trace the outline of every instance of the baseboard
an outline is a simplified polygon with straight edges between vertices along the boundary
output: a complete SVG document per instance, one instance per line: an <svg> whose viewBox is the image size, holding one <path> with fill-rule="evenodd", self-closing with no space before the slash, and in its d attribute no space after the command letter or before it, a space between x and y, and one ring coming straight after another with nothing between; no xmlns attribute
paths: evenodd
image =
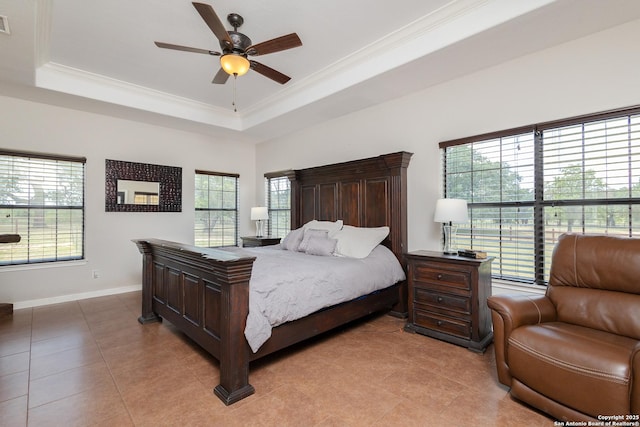
<svg viewBox="0 0 640 427"><path fill-rule="evenodd" d="M82 293L65 295L40 299L30 300L19 302L13 302L13 309L16 310L25 308L29 308L60 303L81 300L85 299L118 294L137 291L141 290L142 286L140 285L132 285L95 291Z"/></svg>

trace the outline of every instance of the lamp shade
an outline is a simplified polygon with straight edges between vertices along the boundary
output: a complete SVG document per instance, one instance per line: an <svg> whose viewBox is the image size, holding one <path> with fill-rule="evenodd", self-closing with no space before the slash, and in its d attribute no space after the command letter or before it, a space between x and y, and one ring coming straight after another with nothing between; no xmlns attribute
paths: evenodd
<svg viewBox="0 0 640 427"><path fill-rule="evenodd" d="M445 198L437 200L435 209L434 222L449 223L463 223L468 221L468 217L467 204L466 200L460 199L455 199Z"/></svg>
<svg viewBox="0 0 640 427"><path fill-rule="evenodd" d="M224 54L220 59L220 63L225 72L231 75L236 75L241 76L247 73L250 68L250 62L243 56L235 54Z"/></svg>
<svg viewBox="0 0 640 427"><path fill-rule="evenodd" d="M269 219L267 207L252 207L251 210L251 220L265 220Z"/></svg>

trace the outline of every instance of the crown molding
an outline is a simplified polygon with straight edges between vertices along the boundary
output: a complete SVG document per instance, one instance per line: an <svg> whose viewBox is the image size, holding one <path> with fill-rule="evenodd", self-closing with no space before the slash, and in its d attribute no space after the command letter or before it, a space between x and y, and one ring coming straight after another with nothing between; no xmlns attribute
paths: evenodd
<svg viewBox="0 0 640 427"><path fill-rule="evenodd" d="M55 63L50 62L36 69L36 87L56 91L160 114L237 131L242 130L240 116L229 110L181 97L111 78Z"/></svg>

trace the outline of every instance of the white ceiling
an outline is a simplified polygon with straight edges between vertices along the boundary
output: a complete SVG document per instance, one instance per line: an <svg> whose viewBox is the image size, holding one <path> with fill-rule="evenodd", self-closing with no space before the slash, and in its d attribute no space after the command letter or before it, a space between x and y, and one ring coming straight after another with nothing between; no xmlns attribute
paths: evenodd
<svg viewBox="0 0 640 427"><path fill-rule="evenodd" d="M227 133L256 143L419 90L521 56L640 18L640 0L335 0L311 1L259 0L199 0L211 4L225 25L227 13L236 12L244 17L244 25L238 29L257 43L295 31L300 36L304 46L260 57L256 60L293 78L283 86L253 71L236 79L237 112L233 112L234 86L232 77L225 86L210 84L219 67L219 57L157 48L153 42L158 41L219 51L218 41L189 1L163 0L0 0L0 14L8 18L10 34L0 34L0 94L18 97L157 124L218 135Z"/></svg>

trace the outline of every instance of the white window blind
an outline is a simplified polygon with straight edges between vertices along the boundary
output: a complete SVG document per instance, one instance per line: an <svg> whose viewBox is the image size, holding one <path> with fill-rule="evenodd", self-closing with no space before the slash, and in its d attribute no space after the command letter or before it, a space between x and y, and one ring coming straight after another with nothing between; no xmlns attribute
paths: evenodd
<svg viewBox="0 0 640 427"><path fill-rule="evenodd" d="M0 244L0 265L11 265L84 259L84 171L86 159L43 154L4 151L0 150L0 234L18 234L21 242L8 244Z"/></svg>
<svg viewBox="0 0 640 427"><path fill-rule="evenodd" d="M238 246L238 185L239 175L202 171L197 170L195 176L195 210L194 241L196 246L207 247Z"/></svg>

